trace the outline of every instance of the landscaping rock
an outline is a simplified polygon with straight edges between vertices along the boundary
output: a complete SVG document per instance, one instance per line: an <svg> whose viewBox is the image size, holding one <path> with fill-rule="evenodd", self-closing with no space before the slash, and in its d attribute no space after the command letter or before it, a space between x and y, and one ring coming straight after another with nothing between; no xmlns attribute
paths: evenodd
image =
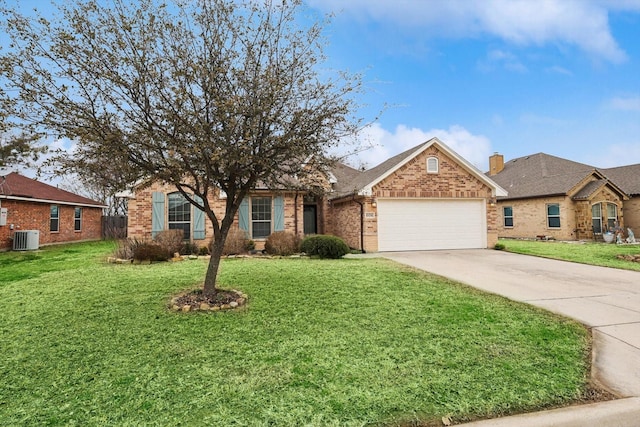
<svg viewBox="0 0 640 427"><path fill-rule="evenodd" d="M238 302L234 301L233 301L228 304L230 308L235 308L239 306Z"/></svg>
<svg viewBox="0 0 640 427"><path fill-rule="evenodd" d="M186 306L183 306L181 310L184 312L189 312L191 309L192 308L188 305L184 305Z"/></svg>
<svg viewBox="0 0 640 427"><path fill-rule="evenodd" d="M201 303L199 307L200 310L208 310L210 309L210 305L206 303Z"/></svg>

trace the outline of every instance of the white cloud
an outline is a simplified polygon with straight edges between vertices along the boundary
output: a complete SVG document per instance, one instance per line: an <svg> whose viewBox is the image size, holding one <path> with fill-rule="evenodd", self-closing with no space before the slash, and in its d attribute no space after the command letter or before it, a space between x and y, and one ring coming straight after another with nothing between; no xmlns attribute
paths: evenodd
<svg viewBox="0 0 640 427"><path fill-rule="evenodd" d="M378 123L374 123L363 130L362 139L371 143L374 147L359 154L356 163L363 164L368 168L375 166L393 156L430 139L436 137L449 147L481 170L486 170L488 166L488 158L492 153L490 140L485 136L473 134L463 127L458 125L453 125L446 129L437 129L423 130L419 128L412 128L399 124L393 132L386 130Z"/></svg>
<svg viewBox="0 0 640 427"><path fill-rule="evenodd" d="M524 73L528 72L528 70L513 53L501 50L492 50L487 53L486 58L478 63L478 67L481 71L488 72L493 71L496 67L504 68L509 71Z"/></svg>
<svg viewBox="0 0 640 427"><path fill-rule="evenodd" d="M631 96L629 97L615 97L610 100L608 104L610 108L615 110L628 111L640 111L640 96Z"/></svg>
<svg viewBox="0 0 640 427"><path fill-rule="evenodd" d="M404 1L372 0L308 0L309 5L323 10L342 11L364 21L371 20L391 25L398 31L419 31L420 35L452 37L473 37L483 33L496 36L510 43L523 46L559 43L574 45L596 58L616 63L625 61L627 56L614 39L609 26L608 13L609 9L639 11L638 2L630 1L623 3L593 0L487 0L479 1L457 0Z"/></svg>
<svg viewBox="0 0 640 427"><path fill-rule="evenodd" d="M558 66L553 66L546 69L546 71L550 73L560 74L569 76L573 76L573 73L565 68Z"/></svg>

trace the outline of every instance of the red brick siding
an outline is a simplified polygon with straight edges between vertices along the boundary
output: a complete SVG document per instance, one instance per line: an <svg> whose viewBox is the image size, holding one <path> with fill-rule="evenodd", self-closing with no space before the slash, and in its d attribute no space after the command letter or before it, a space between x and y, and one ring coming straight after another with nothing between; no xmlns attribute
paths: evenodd
<svg viewBox="0 0 640 427"><path fill-rule="evenodd" d="M10 200L2 199L2 208L7 208L7 226L0 226L0 249L9 249L13 246L11 238L15 230L39 230L39 245L87 240L99 240L102 236L102 209L98 208L82 207L82 223L80 232L74 230L74 206L64 205L59 205L59 232L50 232L50 206L55 204ZM10 230L10 224L14 224L14 230Z"/></svg>
<svg viewBox="0 0 640 427"><path fill-rule="evenodd" d="M152 217L152 192L161 192L166 195L176 191L175 186L159 183L155 183L150 186L135 192L135 198L130 199L128 205L129 216L128 221L128 237L151 239ZM296 233L301 237L303 232L303 194L290 192L284 193L261 192L259 195L274 197L278 195L284 197L285 216L284 220L285 230ZM209 196L209 202L217 217L218 221L222 221L225 211L226 199L221 199L215 195ZM205 240L194 240L195 244L202 246L209 245L213 237L213 226L209 218L205 217ZM263 249L265 239L256 241L256 249ZM234 218L234 227L238 226L238 214ZM165 229L167 219L165 205Z"/></svg>

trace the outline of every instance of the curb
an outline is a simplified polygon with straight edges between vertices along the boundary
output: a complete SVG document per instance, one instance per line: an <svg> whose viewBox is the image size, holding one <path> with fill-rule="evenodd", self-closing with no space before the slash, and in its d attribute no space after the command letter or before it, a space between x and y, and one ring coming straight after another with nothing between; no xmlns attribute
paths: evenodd
<svg viewBox="0 0 640 427"><path fill-rule="evenodd" d="M590 404L554 409L545 411L518 415L507 417L478 421L459 425L470 427L583 427L587 425L594 426L623 427L637 427L640 422L640 396Z"/></svg>

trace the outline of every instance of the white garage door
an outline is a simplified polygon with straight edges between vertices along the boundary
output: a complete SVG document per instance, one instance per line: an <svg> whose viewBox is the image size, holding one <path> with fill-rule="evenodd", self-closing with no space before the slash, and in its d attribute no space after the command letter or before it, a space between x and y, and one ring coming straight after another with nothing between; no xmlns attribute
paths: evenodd
<svg viewBox="0 0 640 427"><path fill-rule="evenodd" d="M378 239L379 251L429 250L482 248L486 248L486 220L484 204L484 200L384 199L378 199L377 203L378 225Z"/></svg>

